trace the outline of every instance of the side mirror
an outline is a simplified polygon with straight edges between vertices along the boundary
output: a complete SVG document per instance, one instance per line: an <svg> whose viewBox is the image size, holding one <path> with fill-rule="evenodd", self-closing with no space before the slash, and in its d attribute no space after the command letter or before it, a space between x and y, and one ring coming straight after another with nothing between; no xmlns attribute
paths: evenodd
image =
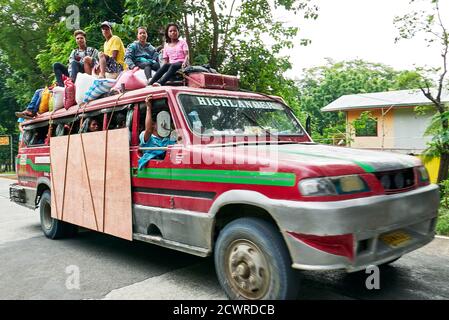
<svg viewBox="0 0 449 320"><path fill-rule="evenodd" d="M306 128L305 128L307 133L308 133L310 137L312 133L311 130L311 117L309 114L306 119Z"/></svg>

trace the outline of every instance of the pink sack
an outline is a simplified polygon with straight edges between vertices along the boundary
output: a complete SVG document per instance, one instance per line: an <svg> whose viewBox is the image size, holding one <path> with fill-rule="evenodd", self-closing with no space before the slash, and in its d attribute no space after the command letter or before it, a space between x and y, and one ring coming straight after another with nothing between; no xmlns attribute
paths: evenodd
<svg viewBox="0 0 449 320"><path fill-rule="evenodd" d="M67 77L63 74L63 79L65 88L64 95L64 108L67 109L74 105L76 105L76 101L75 99L76 95L75 86L71 78Z"/></svg>
<svg viewBox="0 0 449 320"><path fill-rule="evenodd" d="M124 84L126 92L127 91L139 89L146 87L146 83L140 78L135 75L135 73L140 70L137 66L133 70L129 70L124 72L118 79L116 84L115 85L112 90L121 91L122 87L122 84Z"/></svg>

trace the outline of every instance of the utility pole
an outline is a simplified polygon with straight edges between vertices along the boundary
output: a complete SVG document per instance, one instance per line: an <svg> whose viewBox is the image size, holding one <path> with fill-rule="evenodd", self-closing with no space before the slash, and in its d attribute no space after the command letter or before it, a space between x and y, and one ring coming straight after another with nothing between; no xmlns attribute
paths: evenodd
<svg viewBox="0 0 449 320"><path fill-rule="evenodd" d="M10 149L11 163L10 161L11 165L11 171L14 171L15 173L15 165L13 163L13 139L12 135L9 135Z"/></svg>

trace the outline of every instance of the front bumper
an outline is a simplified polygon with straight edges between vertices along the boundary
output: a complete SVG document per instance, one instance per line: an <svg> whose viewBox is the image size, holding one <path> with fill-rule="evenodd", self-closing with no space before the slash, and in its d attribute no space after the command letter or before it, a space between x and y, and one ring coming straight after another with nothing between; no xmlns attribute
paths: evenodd
<svg viewBox="0 0 449 320"><path fill-rule="evenodd" d="M326 270L345 269L350 272L364 269L370 265L378 265L392 260L421 247L433 240L434 236L439 203L439 191L437 185L431 185L414 190L398 194L378 196L341 201L325 202L275 201L272 205L272 211L286 241L293 262L292 267L297 269L312 270ZM317 249L291 236L288 232L318 236L346 235L352 233L354 240L354 259L346 257L328 253ZM411 240L399 247L391 247L380 239L382 235L396 230L402 230L410 236Z"/></svg>
<svg viewBox="0 0 449 320"><path fill-rule="evenodd" d="M18 204L34 210L37 206L35 202L36 198L36 189L34 188L30 188L21 186L16 183L10 185L9 190L10 201L14 202Z"/></svg>

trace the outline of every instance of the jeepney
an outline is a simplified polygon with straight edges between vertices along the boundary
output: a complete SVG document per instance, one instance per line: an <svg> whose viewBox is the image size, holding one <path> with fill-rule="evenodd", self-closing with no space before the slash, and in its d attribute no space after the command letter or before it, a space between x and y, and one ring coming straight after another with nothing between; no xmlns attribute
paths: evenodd
<svg viewBox="0 0 449 320"><path fill-rule="evenodd" d="M438 186L430 184L427 171L418 158L403 155L315 144L282 98L228 88L224 90L205 87L198 88L187 86L150 87L96 100L88 104L41 115L24 123L25 134L16 161L19 182L10 187L10 200L33 209L39 209L44 235L52 239L74 236L79 226L130 240L142 241L204 257L213 255L218 278L226 294L233 299L295 299L299 288L297 270L330 270L343 269L349 272L362 270L371 265L387 264L428 243L434 238L439 200ZM176 144L166 147L145 149L139 146L139 135L144 127L146 107L144 101L151 94L153 113L168 111L172 121L169 132ZM138 169L138 159L149 149L165 151L162 157L152 160L142 169ZM104 129L99 132L87 132L85 122L86 118L96 118ZM119 112L126 116L126 127L115 128L114 118Z"/></svg>

